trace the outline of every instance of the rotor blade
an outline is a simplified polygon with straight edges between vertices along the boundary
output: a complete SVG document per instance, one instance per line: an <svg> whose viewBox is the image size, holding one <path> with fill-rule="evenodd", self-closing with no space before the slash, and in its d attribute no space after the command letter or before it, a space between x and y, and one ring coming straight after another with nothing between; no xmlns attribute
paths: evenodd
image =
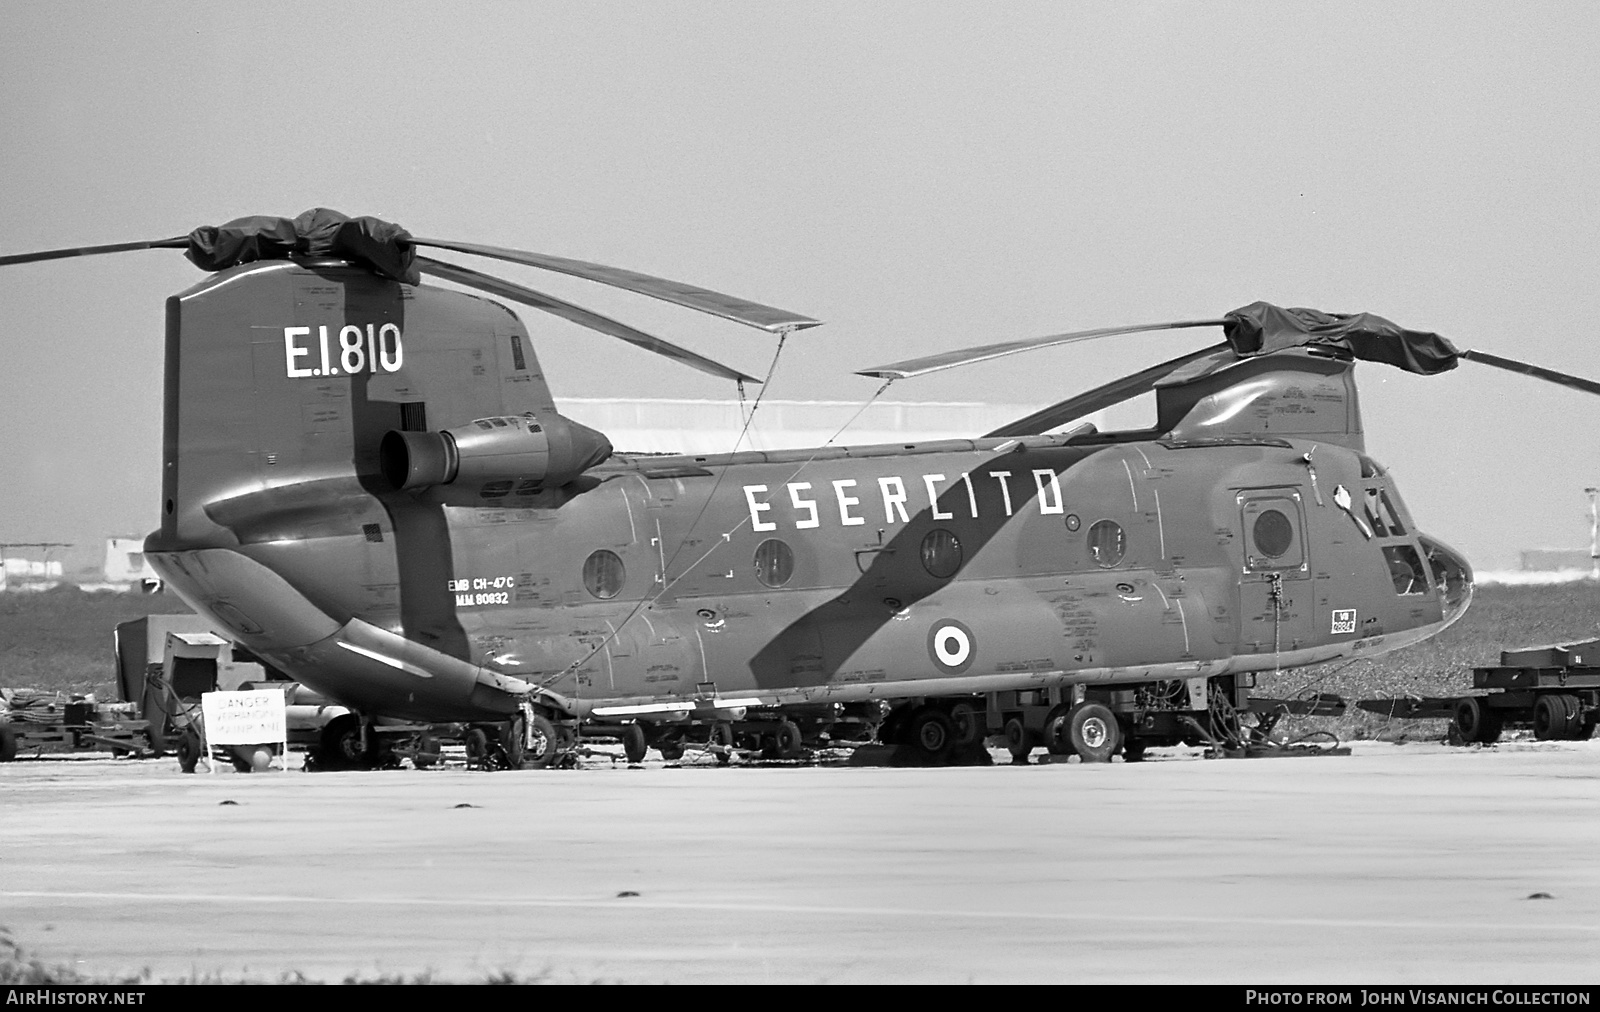
<svg viewBox="0 0 1600 1012"><path fill-rule="evenodd" d="M1082 417L1111 407L1154 390L1157 384L1190 363L1231 351L1230 344L1223 342L1176 358L1076 395L987 433L985 438L1008 438L1041 434Z"/></svg>
<svg viewBox="0 0 1600 1012"><path fill-rule="evenodd" d="M614 267L513 249L476 244L413 238L414 245L433 247L527 265L570 275L645 295L771 332L797 330L819 325L821 321L694 286Z"/></svg>
<svg viewBox="0 0 1600 1012"><path fill-rule="evenodd" d="M1187 321L1093 329L951 351L858 371L857 375L890 379L909 378L959 366L998 358L1027 351L1108 336L1174 329L1223 326L1224 320Z"/></svg>
<svg viewBox="0 0 1600 1012"><path fill-rule="evenodd" d="M1474 350L1464 350L1459 353L1459 358L1522 374L1592 394L1600 394L1600 383L1568 374Z"/></svg>
<svg viewBox="0 0 1600 1012"><path fill-rule="evenodd" d="M96 246L69 248L0 256L0 266L5 266L50 260L156 248L188 248L188 235L164 239Z"/></svg>
<svg viewBox="0 0 1600 1012"><path fill-rule="evenodd" d="M539 309L601 333L611 336L717 377L743 382L760 383L759 379L617 321L554 297L471 269L426 257L417 257L416 264L423 273Z"/></svg>

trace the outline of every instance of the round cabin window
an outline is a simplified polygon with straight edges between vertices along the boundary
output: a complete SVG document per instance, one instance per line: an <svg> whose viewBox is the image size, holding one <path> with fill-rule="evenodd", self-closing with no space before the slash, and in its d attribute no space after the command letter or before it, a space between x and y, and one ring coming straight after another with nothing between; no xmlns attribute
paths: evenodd
<svg viewBox="0 0 1600 1012"><path fill-rule="evenodd" d="M1263 554L1274 559L1282 557L1293 546L1294 532L1292 523L1280 510L1268 509L1259 514L1253 525L1252 534L1257 549Z"/></svg>
<svg viewBox="0 0 1600 1012"><path fill-rule="evenodd" d="M1089 528L1087 539L1088 547L1095 564L1102 568L1112 568L1119 564L1125 555L1126 545L1123 529L1113 520L1099 520Z"/></svg>
<svg viewBox="0 0 1600 1012"><path fill-rule="evenodd" d="M923 566L930 575L940 579L947 579L953 576L961 566L963 559L960 541L951 531L940 528L931 531L926 535L921 544L920 555Z"/></svg>
<svg viewBox="0 0 1600 1012"><path fill-rule="evenodd" d="M590 594L599 599L609 599L614 597L620 592L625 580L625 571L623 562L615 553L608 550L597 550L590 555L584 563L583 572L584 585Z"/></svg>
<svg viewBox="0 0 1600 1012"><path fill-rule="evenodd" d="M756 574L761 583L770 588L784 587L793 575L794 559L792 549L785 542L775 539L769 539L762 542L755 551L754 562Z"/></svg>

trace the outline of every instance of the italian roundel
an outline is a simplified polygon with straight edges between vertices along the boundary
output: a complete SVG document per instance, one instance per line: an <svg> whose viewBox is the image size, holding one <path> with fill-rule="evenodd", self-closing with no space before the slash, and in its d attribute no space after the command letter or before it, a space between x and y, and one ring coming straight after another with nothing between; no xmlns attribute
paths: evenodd
<svg viewBox="0 0 1600 1012"><path fill-rule="evenodd" d="M939 619L933 625L928 636L928 648L930 656L937 668L943 673L956 674L966 671L973 661L976 648L975 638L970 629L962 623L953 619Z"/></svg>

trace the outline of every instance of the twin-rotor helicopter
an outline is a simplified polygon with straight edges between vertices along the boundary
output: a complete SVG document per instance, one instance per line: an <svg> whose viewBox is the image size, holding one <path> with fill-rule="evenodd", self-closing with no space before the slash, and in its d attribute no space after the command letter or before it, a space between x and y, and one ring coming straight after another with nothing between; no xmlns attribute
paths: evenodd
<svg viewBox="0 0 1600 1012"><path fill-rule="evenodd" d="M472 727L506 766L555 763L581 734L619 737L630 758L751 744L785 757L831 742L877 738L939 761L1001 733L1016 757L1040 745L1090 761L1140 757L1147 746L1237 736L1256 673L1386 652L1430 637L1460 617L1472 598L1472 571L1461 555L1419 529L1390 474L1367 454L1353 368L1359 359L1432 375L1466 358L1597 393L1592 382L1474 351L1379 318L1253 304L1215 318L1084 331L951 352L860 371L886 381L1082 339L1165 329L1216 328L1223 340L1086 392L981 437L921 443L669 456L616 454L606 436L559 413L527 327L504 303L533 307L741 385L758 379L567 301L420 251L441 250L557 271L780 334L818 325L808 317L633 271L505 248L414 237L389 223L316 209L295 219L248 218L169 239L2 256L0 266L136 249L180 249L211 276L167 300L162 498L145 554L169 587L241 649L362 716L327 745L324 761L379 762L427 724ZM1102 432L1083 418L1153 392L1157 419L1148 429Z"/></svg>

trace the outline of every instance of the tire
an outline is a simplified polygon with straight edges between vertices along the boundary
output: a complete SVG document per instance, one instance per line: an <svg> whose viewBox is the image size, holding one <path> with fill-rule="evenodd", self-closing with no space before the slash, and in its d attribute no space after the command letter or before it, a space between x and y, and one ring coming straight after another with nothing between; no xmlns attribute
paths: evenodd
<svg viewBox="0 0 1600 1012"><path fill-rule="evenodd" d="M1012 717L1006 721L1004 731L1006 746L1012 757L1013 763L1026 764L1036 743L1034 735L1028 731L1021 717Z"/></svg>
<svg viewBox="0 0 1600 1012"><path fill-rule="evenodd" d="M905 740L923 757L936 760L946 758L955 747L955 731L949 716L941 709L932 705L925 705L914 712L905 725Z"/></svg>
<svg viewBox="0 0 1600 1012"><path fill-rule="evenodd" d="M1067 732L1073 749L1084 763L1109 763L1121 746L1122 733L1115 716L1108 707L1100 703L1087 701L1072 707L1066 718Z"/></svg>
<svg viewBox="0 0 1600 1012"><path fill-rule="evenodd" d="M505 769L519 770L524 768L525 754L523 723L520 718L515 718L503 724L498 737L498 754Z"/></svg>
<svg viewBox="0 0 1600 1012"><path fill-rule="evenodd" d="M732 724L725 721L720 721L713 724L709 741L712 744L731 749L734 743L735 736Z"/></svg>
<svg viewBox="0 0 1600 1012"><path fill-rule="evenodd" d="M363 746L362 731L359 719L352 715L343 715L330 722L322 731L319 752L319 762L325 769L336 770L362 769L368 766L370 759Z"/></svg>
<svg viewBox="0 0 1600 1012"><path fill-rule="evenodd" d="M1535 702L1533 721L1534 736L1540 740L1569 740L1574 737L1580 723L1578 716L1581 705L1575 696L1553 693L1540 695Z"/></svg>
<svg viewBox="0 0 1600 1012"><path fill-rule="evenodd" d="M1498 740L1503 726L1503 715L1488 707L1482 697L1469 696L1458 699L1455 706L1454 725L1458 735L1464 743L1478 742L1488 744Z"/></svg>
<svg viewBox="0 0 1600 1012"><path fill-rule="evenodd" d="M955 735L955 744L957 748L968 748L981 742L985 737L986 723L985 716L981 714L969 703L962 702L954 705L949 712Z"/></svg>
<svg viewBox="0 0 1600 1012"><path fill-rule="evenodd" d="M490 750L488 735L480 728L474 727L469 729L463 737L468 767L472 769L489 769L489 754Z"/></svg>
<svg viewBox="0 0 1600 1012"><path fill-rule="evenodd" d="M791 720L783 720L779 725L775 735L775 744L778 757L782 759L796 759L802 757L804 749L802 733L797 724Z"/></svg>
<svg viewBox="0 0 1600 1012"><path fill-rule="evenodd" d="M190 732L185 732L179 735L176 745L175 752L182 772L188 774L194 773L201 755L201 743L197 736Z"/></svg>
<svg viewBox="0 0 1600 1012"><path fill-rule="evenodd" d="M664 739L657 743L657 749L664 761L675 762L681 759L685 750L681 739Z"/></svg>
<svg viewBox="0 0 1600 1012"><path fill-rule="evenodd" d="M17 738L14 729L10 727L8 723L0 723L0 762L10 761L15 758L18 746Z"/></svg>
<svg viewBox="0 0 1600 1012"><path fill-rule="evenodd" d="M643 727L638 724L631 724L626 726L620 736L623 745L625 757L630 764L638 764L643 762L648 748L648 744Z"/></svg>
<svg viewBox="0 0 1600 1012"><path fill-rule="evenodd" d="M1070 735L1067 720L1071 708L1063 704L1053 709L1046 719L1044 741L1047 750L1052 756L1070 756L1075 754Z"/></svg>
<svg viewBox="0 0 1600 1012"><path fill-rule="evenodd" d="M412 744L413 751L412 760L414 769L427 769L438 763L440 757L439 748L436 740L429 731L421 731L415 738Z"/></svg>
<svg viewBox="0 0 1600 1012"><path fill-rule="evenodd" d="M555 760L560 752L560 740L555 727L549 719L539 714L534 714L529 723L532 741L525 751L523 769L541 769L549 767Z"/></svg>
<svg viewBox="0 0 1600 1012"><path fill-rule="evenodd" d="M1149 743L1140 739L1127 739L1123 745L1124 762L1143 762Z"/></svg>

